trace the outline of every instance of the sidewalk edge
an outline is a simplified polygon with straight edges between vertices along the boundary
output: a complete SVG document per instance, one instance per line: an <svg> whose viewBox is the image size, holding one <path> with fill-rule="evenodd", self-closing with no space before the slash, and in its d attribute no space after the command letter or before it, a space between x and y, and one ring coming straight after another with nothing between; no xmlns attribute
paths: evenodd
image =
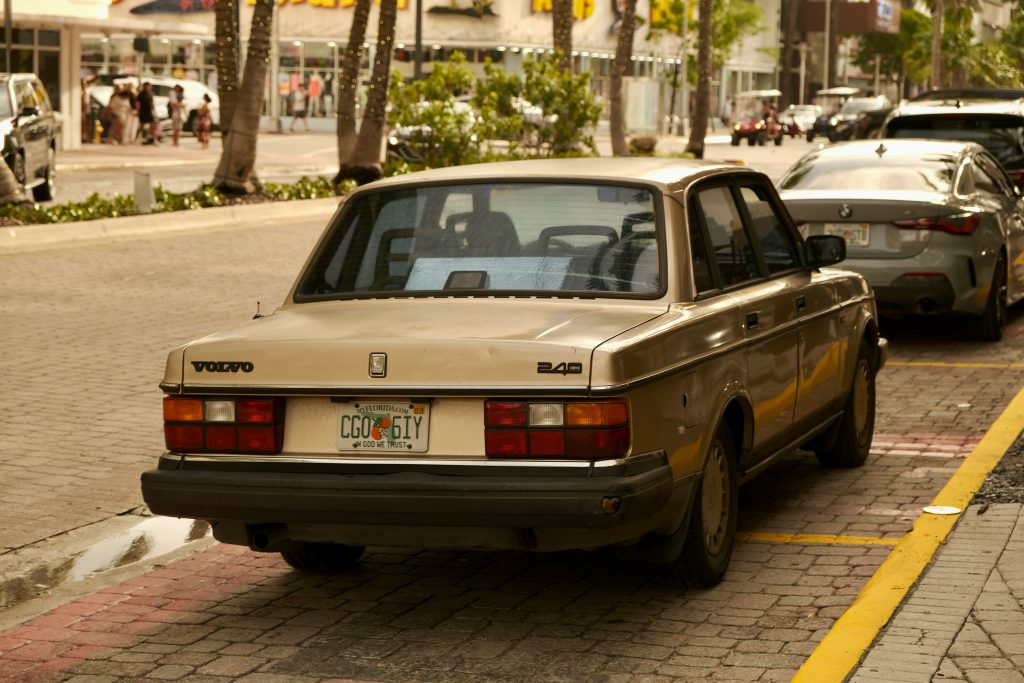
<svg viewBox="0 0 1024 683"><path fill-rule="evenodd" d="M792 683L816 683L841 682L851 673L924 571L934 555L963 514L942 516L925 514L918 517L911 530L899 543L859 592L850 608L839 618L794 676ZM980 488L986 477L1017 438L1024 426L1024 389L1011 401L933 501L932 505L953 506L965 511L974 493Z"/></svg>
<svg viewBox="0 0 1024 683"><path fill-rule="evenodd" d="M233 226L244 227L255 222L263 223L284 218L295 220L320 216L327 217L338 207L341 197L307 200L292 200L220 207L178 212L170 212L68 223L0 227L0 255L62 247L69 244L200 229L213 229ZM169 221L168 216L180 217L181 220Z"/></svg>

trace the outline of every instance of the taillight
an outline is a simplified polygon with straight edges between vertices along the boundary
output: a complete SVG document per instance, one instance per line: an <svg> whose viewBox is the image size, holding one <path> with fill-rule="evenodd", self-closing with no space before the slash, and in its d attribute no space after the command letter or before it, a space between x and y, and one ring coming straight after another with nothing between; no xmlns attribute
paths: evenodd
<svg viewBox="0 0 1024 683"><path fill-rule="evenodd" d="M249 454L278 454L282 450L284 425L284 398L260 398L210 399L170 396L164 399L163 406L165 441L168 450L174 452L202 453L207 452Z"/></svg>
<svg viewBox="0 0 1024 683"><path fill-rule="evenodd" d="M957 215L940 218L925 218L893 222L896 227L903 229L911 229L940 231L956 235L971 235L980 223L980 215L973 213L966 213Z"/></svg>
<svg viewBox="0 0 1024 683"><path fill-rule="evenodd" d="M494 401L485 401L485 438L486 456L496 458L552 458L594 460L615 459L623 456L629 451L630 441L629 412L625 401Z"/></svg>

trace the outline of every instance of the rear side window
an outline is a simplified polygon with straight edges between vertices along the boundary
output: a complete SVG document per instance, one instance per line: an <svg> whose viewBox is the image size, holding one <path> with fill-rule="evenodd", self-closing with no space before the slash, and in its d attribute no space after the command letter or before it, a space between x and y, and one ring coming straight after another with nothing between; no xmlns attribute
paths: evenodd
<svg viewBox="0 0 1024 683"><path fill-rule="evenodd" d="M769 201L763 188L743 187L740 191L741 197L750 216L754 237L759 244L769 272L773 274L793 269L799 266L796 243L785 224Z"/></svg>
<svg viewBox="0 0 1024 683"><path fill-rule="evenodd" d="M729 187L715 187L700 191L697 195L697 202L706 226L710 247L724 287L728 287L760 276L755 254L746 233L738 207L734 201Z"/></svg>

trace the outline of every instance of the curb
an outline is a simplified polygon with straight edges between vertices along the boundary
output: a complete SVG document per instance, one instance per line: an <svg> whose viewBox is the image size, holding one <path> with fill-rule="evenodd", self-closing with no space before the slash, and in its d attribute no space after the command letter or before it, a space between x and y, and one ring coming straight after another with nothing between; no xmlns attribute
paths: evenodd
<svg viewBox="0 0 1024 683"><path fill-rule="evenodd" d="M145 235L152 235L173 232L234 227L245 228L257 223L266 223L285 218L293 220L329 218L337 208L342 198L330 197L321 199L268 202L176 212L182 215L183 220L173 222L165 220L165 213L56 224L40 224L0 228L0 255L10 254L64 246L71 243L83 243Z"/></svg>

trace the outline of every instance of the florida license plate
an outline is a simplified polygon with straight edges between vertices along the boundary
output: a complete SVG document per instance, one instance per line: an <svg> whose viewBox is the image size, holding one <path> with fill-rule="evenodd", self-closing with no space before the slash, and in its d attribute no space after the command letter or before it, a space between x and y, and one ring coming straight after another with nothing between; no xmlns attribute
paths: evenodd
<svg viewBox="0 0 1024 683"><path fill-rule="evenodd" d="M824 234L843 237L848 246L859 247L868 246L870 241L870 224L860 223L826 223L824 226Z"/></svg>
<svg viewBox="0 0 1024 683"><path fill-rule="evenodd" d="M339 404L336 445L339 451L377 452L381 453L396 452L422 453L428 451L429 419L429 403L368 400L370 401L355 401Z"/></svg>

